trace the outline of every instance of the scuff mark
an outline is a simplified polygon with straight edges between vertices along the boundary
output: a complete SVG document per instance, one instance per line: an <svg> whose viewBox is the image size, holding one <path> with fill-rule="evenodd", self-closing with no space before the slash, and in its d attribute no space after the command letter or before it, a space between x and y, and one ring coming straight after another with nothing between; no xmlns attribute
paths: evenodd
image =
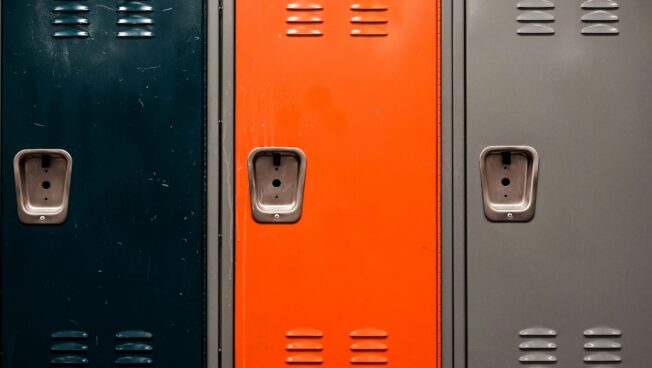
<svg viewBox="0 0 652 368"><path fill-rule="evenodd" d="M139 67L136 69L142 72L146 72L144 71L151 70L161 68L161 65L155 65L157 66L143 67Z"/></svg>
<svg viewBox="0 0 652 368"><path fill-rule="evenodd" d="M102 8L109 10L113 12L114 12L116 11L112 8L108 6L99 4L96 6Z"/></svg>

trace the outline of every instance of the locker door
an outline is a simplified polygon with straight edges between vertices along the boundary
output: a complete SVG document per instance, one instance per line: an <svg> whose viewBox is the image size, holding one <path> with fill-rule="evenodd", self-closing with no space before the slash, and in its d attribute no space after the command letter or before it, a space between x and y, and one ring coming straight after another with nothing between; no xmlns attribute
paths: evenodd
<svg viewBox="0 0 652 368"><path fill-rule="evenodd" d="M203 6L201 1L61 1L2 1L1 240L1 367L89 366L106 367L134 365L164 367L201 367L203 349L203 155ZM59 171L62 151L53 152L48 159L39 154L24 157L28 213L46 213L20 219L14 173L14 156L24 149L50 149L67 151L72 161L67 216L61 225L47 211L58 211L51 203L61 199ZM32 218L36 223L21 223Z"/></svg>
<svg viewBox="0 0 652 368"><path fill-rule="evenodd" d="M343 367L358 364L377 364L398 367L438 367L439 313L439 233L438 6L436 1L273 1L239 0L236 4L236 276L235 324L237 368L275 367L320 363L325 367ZM295 147L305 153L306 167L302 217L295 223L257 222L253 216L249 188L248 157L258 147ZM253 170L265 178L261 185L283 193L285 182L264 169ZM285 158L279 159L282 172Z"/></svg>
<svg viewBox="0 0 652 368"><path fill-rule="evenodd" d="M469 0L467 32L467 135L468 367L529 366L554 362L560 367L578 367L592 364L615 367L639 367L649 364L652 290L649 286L652 230L652 200L651 142L652 48L645 41L652 32L652 3L644 1L552 1L542 5L548 9L529 9L523 6L546 2L523 1L519 10L516 1ZM484 214L478 157L486 146L527 145L538 151L540 166L535 216L530 222L490 222ZM525 16L540 18L554 17L554 21L534 22L554 30L554 34L517 35L517 30L531 32L533 23L516 21Z"/></svg>

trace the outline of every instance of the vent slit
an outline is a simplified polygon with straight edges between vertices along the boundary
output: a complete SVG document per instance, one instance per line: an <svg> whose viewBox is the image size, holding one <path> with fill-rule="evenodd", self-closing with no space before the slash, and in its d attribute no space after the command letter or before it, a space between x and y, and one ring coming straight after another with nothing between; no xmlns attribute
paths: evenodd
<svg viewBox="0 0 652 368"><path fill-rule="evenodd" d="M76 1L68 0L59 0L52 8L53 12L58 15L51 21L54 28L52 35L52 37L61 39L80 38L87 38L91 36L87 28L90 23L88 18L84 15L78 15L90 12L89 11L89 7Z"/></svg>

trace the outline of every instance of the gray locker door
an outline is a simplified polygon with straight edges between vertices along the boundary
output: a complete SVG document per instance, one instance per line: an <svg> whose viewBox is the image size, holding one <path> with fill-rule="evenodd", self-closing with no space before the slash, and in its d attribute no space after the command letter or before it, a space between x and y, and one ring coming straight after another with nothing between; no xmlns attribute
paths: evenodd
<svg viewBox="0 0 652 368"><path fill-rule="evenodd" d="M555 0L553 9L517 9L517 0L467 0L467 147L467 309L468 368L531 367L548 360L554 367L574 367L602 365L612 367L649 367L652 347L652 45L652 1L642 0L618 0L618 8L613 1L587 1L584 5L604 8L583 9L581 0L565 1ZM529 145L538 151L540 162L536 214L530 223L489 222L484 216L479 164L482 149L494 145ZM543 11L555 17L553 22L536 22L554 29L554 35L517 35L518 29L529 24L516 19L529 11ZM582 35L582 29L594 25L581 19L598 10L617 16L619 20L585 30L620 33ZM544 326L550 335L541 338L519 336L520 330ZM555 349L525 349L518 346L536 339L557 345ZM588 17L606 18L610 15L601 12ZM621 345L620 349L609 349L607 344ZM529 13L530 17L545 17L540 13ZM584 336L591 328L594 336ZM521 3L544 3L530 0Z"/></svg>

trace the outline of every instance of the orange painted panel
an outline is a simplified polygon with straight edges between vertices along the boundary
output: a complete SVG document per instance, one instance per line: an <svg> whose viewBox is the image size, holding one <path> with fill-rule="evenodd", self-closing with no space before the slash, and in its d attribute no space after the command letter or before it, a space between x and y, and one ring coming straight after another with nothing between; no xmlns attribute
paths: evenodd
<svg viewBox="0 0 652 368"><path fill-rule="evenodd" d="M370 365L412 368L438 367L440 347L440 242L439 5L434 0L286 0L238 0L236 6L236 313L236 368L261 368L313 365L335 368ZM247 157L254 148L263 146L298 147L306 153L307 163L303 216L296 224L259 224L253 220L249 199Z"/></svg>

